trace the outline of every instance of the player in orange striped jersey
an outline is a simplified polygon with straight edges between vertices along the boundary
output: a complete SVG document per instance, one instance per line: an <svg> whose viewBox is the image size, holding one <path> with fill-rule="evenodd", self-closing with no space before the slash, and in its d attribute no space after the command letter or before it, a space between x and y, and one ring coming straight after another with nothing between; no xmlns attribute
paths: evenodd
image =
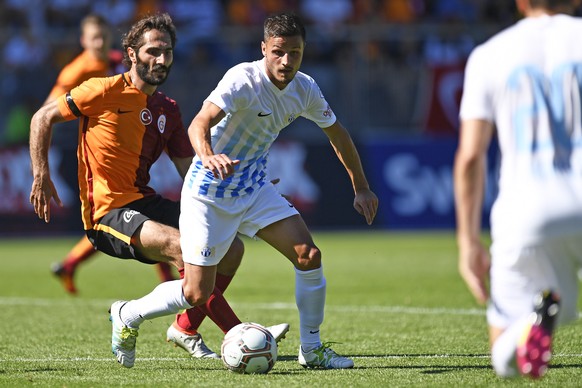
<svg viewBox="0 0 582 388"><path fill-rule="evenodd" d="M186 175L194 153L184 129L178 104L156 89L167 79L173 60L173 50L176 39L174 26L168 14L150 16L137 21L123 40L125 63L131 66L128 72L110 77L90 79L40 109L32 118L30 144L33 178L30 200L38 217L50 222L50 201L62 204L50 176L48 157L52 128L55 123L79 118L78 148L79 178L83 222L88 238L98 250L119 258L136 260L147 263L165 262L173 264L182 272L184 267L178 227L180 203L161 197L149 185L149 169L163 151L167 152L182 177ZM157 286L161 296L152 303L147 303L144 319L175 313L184 308L203 317L207 315L225 332L241 322L221 294L234 275L242 258L244 247L240 239L236 239L216 272L213 293L203 301L198 301L188 286L187 279L164 282ZM112 350L120 364L128 368L134 366L137 326L129 326L125 323L130 319L135 322L131 309L122 310L124 303L116 302L111 306L112 336ZM168 339L187 350L194 357L218 358L217 354L207 349L197 330L201 320L196 320L194 315L182 314L168 330ZM281 338L289 328L285 323L274 336Z"/></svg>
<svg viewBox="0 0 582 388"><path fill-rule="evenodd" d="M56 82L48 96L45 104L54 100L58 97L90 78L109 76L117 73L122 67L122 52L111 48L111 42L112 38L109 24L101 15L91 14L82 19L80 26L80 45L84 50L64 67L58 75Z"/></svg>
<svg viewBox="0 0 582 388"><path fill-rule="evenodd" d="M80 41L83 51L62 69L44 104L54 101L57 98L90 78L110 76L119 72L123 68L121 51L111 49L111 33L109 23L100 15L90 14L83 19L80 24ZM68 253L62 262L53 264L51 270L61 281L66 291L72 294L78 293L74 281L74 275L78 265L92 257L96 250L84 235ZM175 279L171 269L167 263L158 263L157 267L161 282Z"/></svg>

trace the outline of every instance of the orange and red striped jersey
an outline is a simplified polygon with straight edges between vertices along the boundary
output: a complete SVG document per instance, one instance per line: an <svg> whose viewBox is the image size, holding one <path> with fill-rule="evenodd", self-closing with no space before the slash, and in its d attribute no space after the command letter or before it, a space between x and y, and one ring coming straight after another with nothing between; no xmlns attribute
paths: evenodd
<svg viewBox="0 0 582 388"><path fill-rule="evenodd" d="M156 194L154 189L148 186L150 179L149 170L165 149L170 157L192 157L194 153L183 124L180 111L176 102L158 91L150 96L142 92L133 85L128 72L110 77L92 78L58 98L58 106L61 113L68 121L79 117L78 176L82 209L82 217L85 229L91 229L94 224L112 209L119 208L135 200Z"/></svg>

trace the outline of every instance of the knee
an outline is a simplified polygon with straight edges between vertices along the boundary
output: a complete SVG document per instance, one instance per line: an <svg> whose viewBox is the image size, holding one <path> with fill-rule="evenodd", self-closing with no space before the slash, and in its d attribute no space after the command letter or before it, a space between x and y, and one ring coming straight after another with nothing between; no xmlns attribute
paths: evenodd
<svg viewBox="0 0 582 388"><path fill-rule="evenodd" d="M184 266L180 242L180 237L179 232L175 231L174 233L167 235L163 244L166 248L162 253L165 258L172 264L178 268L183 268Z"/></svg>
<svg viewBox="0 0 582 388"><path fill-rule="evenodd" d="M242 261L244 253L244 244L237 236L234 240L226 254L217 267L217 272L224 275L228 275L233 276L236 272Z"/></svg>
<svg viewBox="0 0 582 388"><path fill-rule="evenodd" d="M321 251L317 247L308 244L304 244L296 249L298 255L297 259L296 268L303 271L315 269L321 267Z"/></svg>
<svg viewBox="0 0 582 388"><path fill-rule="evenodd" d="M205 290L199 287L195 287L191 285L184 281L183 286L183 293L185 298L191 306L196 306L205 304L208 300L213 290Z"/></svg>

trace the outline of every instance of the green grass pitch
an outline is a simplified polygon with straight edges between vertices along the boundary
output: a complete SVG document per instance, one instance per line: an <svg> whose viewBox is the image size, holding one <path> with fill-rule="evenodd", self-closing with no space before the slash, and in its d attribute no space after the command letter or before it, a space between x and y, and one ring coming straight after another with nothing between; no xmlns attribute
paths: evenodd
<svg viewBox="0 0 582 388"><path fill-rule="evenodd" d="M475 304L457 273L455 240L453 232L431 233L374 232L316 232L313 237L323 253L324 269L328 284L326 312L321 339L336 342L332 347L341 354L353 357L356 368L349 370L305 370L297 362L298 336L298 315L294 302L294 276L291 264L264 242L245 239L246 258L226 294L241 320L258 322L267 325L289 321L291 330L279 346L279 360L268 375L237 375L226 370L219 360L192 360L184 351L165 342L165 332L174 316L147 321L142 325L137 343L137 360L134 368L126 369L117 364L110 350L110 327L107 310L112 301L140 297L156 287L157 277L154 268L134 261L124 261L99 254L80 268L76 278L80 294L76 297L68 296L49 272L50 263L61 259L75 242L76 238L30 239L0 239L0 386L85 387L133 386L172 387L401 387L580 386L582 379L582 331L579 323L561 328L556 335L552 368L540 383L529 380L503 380L496 377L490 366L484 308ZM218 352L223 334L209 319L200 327L208 346Z"/></svg>

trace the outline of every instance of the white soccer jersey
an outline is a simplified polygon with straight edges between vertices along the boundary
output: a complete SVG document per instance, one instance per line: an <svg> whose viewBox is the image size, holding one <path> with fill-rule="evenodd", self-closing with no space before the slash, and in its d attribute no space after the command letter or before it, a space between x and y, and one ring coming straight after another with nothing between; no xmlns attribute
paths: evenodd
<svg viewBox="0 0 582 388"><path fill-rule="evenodd" d="M525 19L498 34L474 50L467 63L464 89L460 113L461 119L485 119L495 124L502 157L498 197L492 210L491 220L493 240L506 246L536 242L548 237L582 232L582 127L581 123L582 61L582 20L564 15L557 15Z"/></svg>
<svg viewBox="0 0 582 388"><path fill-rule="evenodd" d="M240 164L236 166L234 175L225 180L216 179L208 170L204 169L199 158L195 157L185 180L185 187L194 191L195 195L214 198L235 197L252 192L265 183L267 160L269 149L282 129L289 125L298 117L302 116L314 122L321 128L329 127L335 122L336 118L315 81L305 73L297 72L295 77L283 90L279 90L267 77L264 60L242 63L228 70L207 99L222 109L226 114L225 118L210 130L214 154L226 154L233 160L241 160Z"/></svg>

